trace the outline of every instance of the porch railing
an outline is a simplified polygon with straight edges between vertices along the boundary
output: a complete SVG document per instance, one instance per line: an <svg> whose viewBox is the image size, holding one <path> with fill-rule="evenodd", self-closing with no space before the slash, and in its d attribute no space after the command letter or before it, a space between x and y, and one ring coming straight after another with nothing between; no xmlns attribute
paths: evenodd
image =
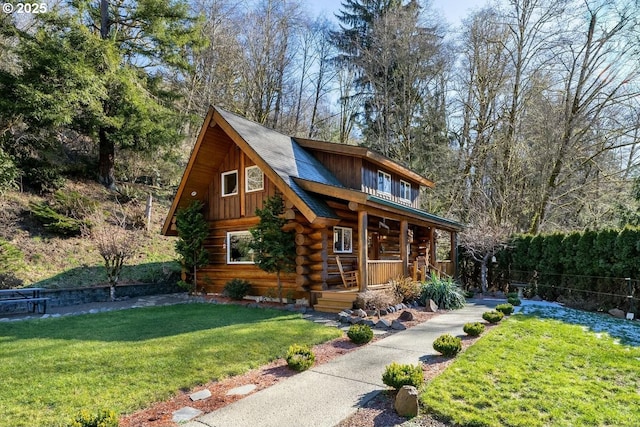
<svg viewBox="0 0 640 427"><path fill-rule="evenodd" d="M369 260L367 263L367 285L386 284L392 279L403 275L403 267L402 260Z"/></svg>

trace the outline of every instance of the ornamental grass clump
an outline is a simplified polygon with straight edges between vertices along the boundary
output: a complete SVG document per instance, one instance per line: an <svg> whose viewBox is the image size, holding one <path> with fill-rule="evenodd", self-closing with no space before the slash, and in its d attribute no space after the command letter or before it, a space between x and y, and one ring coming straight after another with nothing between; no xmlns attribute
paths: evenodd
<svg viewBox="0 0 640 427"><path fill-rule="evenodd" d="M315 360L315 355L308 346L304 345L293 344L289 348L287 353L286 358L287 363L290 368L296 371L301 372L310 368L314 364Z"/></svg>
<svg viewBox="0 0 640 427"><path fill-rule="evenodd" d="M422 383L424 379L422 368L419 364L415 365L407 364L399 364L393 361L391 364L386 366L382 379L384 384L397 390L399 390L405 385L409 385L418 388Z"/></svg>
<svg viewBox="0 0 640 427"><path fill-rule="evenodd" d="M445 334L438 337L433 343L433 348L444 356L447 357L452 357L462 350L461 340L459 337L455 337L449 334Z"/></svg>
<svg viewBox="0 0 640 427"><path fill-rule="evenodd" d="M420 295L420 303L425 307L429 300L433 300L437 304L439 308L448 310L457 309L464 307L466 300L463 292L455 282L450 278L440 278L436 273L432 272L431 276L428 282L422 284Z"/></svg>
<svg viewBox="0 0 640 427"><path fill-rule="evenodd" d="M367 343L371 341L373 337L373 332L371 328L367 325L361 324L355 324L350 326L349 330L347 331L347 335L351 341L357 344L362 344Z"/></svg>
<svg viewBox="0 0 640 427"><path fill-rule="evenodd" d="M514 310L514 306L511 304L507 303L505 304L501 304L495 307L495 311L501 312L505 315L508 316L512 314Z"/></svg>
<svg viewBox="0 0 640 427"><path fill-rule="evenodd" d="M483 313L482 318L488 322L494 324L499 322L503 319L504 315L502 312L494 310L490 311L488 311Z"/></svg>
<svg viewBox="0 0 640 427"><path fill-rule="evenodd" d="M472 336L478 336L482 334L484 332L485 328L484 324L483 324L479 322L469 322L471 323L467 323L463 326L463 330L467 335Z"/></svg>

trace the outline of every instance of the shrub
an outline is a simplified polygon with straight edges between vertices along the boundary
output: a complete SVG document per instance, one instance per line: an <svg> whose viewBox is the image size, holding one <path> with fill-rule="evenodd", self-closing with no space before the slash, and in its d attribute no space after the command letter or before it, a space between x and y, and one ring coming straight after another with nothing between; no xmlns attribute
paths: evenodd
<svg viewBox="0 0 640 427"><path fill-rule="evenodd" d="M361 324L355 324L351 325L347 333L347 335L351 341L357 344L362 344L367 343L371 341L373 337L373 332L371 328L367 325Z"/></svg>
<svg viewBox="0 0 640 427"><path fill-rule="evenodd" d="M20 286L22 285L23 281L15 276L15 272L24 266L24 256L20 249L8 242L0 238L0 289L7 289Z"/></svg>
<svg viewBox="0 0 640 427"><path fill-rule="evenodd" d="M492 310L493 311L488 311L483 313L482 318L490 323L497 323L501 321L503 319L504 315L503 313L498 311Z"/></svg>
<svg viewBox="0 0 640 427"><path fill-rule="evenodd" d="M97 211L98 207L98 203L76 191L64 192L66 191L56 191L54 195L54 200L53 209L60 214L69 217L76 219L83 219L88 217Z"/></svg>
<svg viewBox="0 0 640 427"><path fill-rule="evenodd" d="M308 346L302 345L294 344L289 347L286 357L286 360L289 367L294 370L300 372L308 369L314 364L315 360L315 355Z"/></svg>
<svg viewBox="0 0 640 427"><path fill-rule="evenodd" d="M2 194L7 190L17 187L16 181L20 174L20 172L13 161L11 157L7 154L0 148L0 194Z"/></svg>
<svg viewBox="0 0 640 427"><path fill-rule="evenodd" d="M506 295L508 299L511 298L518 298L518 292L508 292L510 293L506 293L508 294Z"/></svg>
<svg viewBox="0 0 640 427"><path fill-rule="evenodd" d="M392 293L387 290L369 290L364 292L358 293L355 304L359 308L366 310L374 310L379 313L380 310L396 304L398 300L397 301Z"/></svg>
<svg viewBox="0 0 640 427"><path fill-rule="evenodd" d="M459 337L455 337L449 334L445 334L438 337L433 343L433 348L444 356L449 357L455 356L462 349L461 340Z"/></svg>
<svg viewBox="0 0 640 427"><path fill-rule="evenodd" d="M23 183L36 191L42 193L51 193L63 187L65 183L61 168L41 160L31 158L23 162L20 166L23 171Z"/></svg>
<svg viewBox="0 0 640 427"><path fill-rule="evenodd" d="M382 379L384 384L397 390L401 389L404 385L410 385L417 388L422 384L424 377L422 369L420 365L400 364L393 362L391 364L386 366Z"/></svg>
<svg viewBox="0 0 640 427"><path fill-rule="evenodd" d="M463 326L463 330L467 335L472 336L478 336L482 334L484 332L485 328L484 324L483 324L479 322L474 322L472 323L467 323Z"/></svg>
<svg viewBox="0 0 640 427"><path fill-rule="evenodd" d="M419 299L420 295L420 286L419 282L415 282L411 277L400 277L391 280L390 284L394 293L399 301L406 303L411 303Z"/></svg>
<svg viewBox="0 0 640 427"><path fill-rule="evenodd" d="M448 278L444 279L439 277L433 272L428 283L422 284L420 296L420 304L425 305L431 299L437 304L439 308L448 310L461 308L465 305L466 301L465 297L462 291L452 279Z"/></svg>
<svg viewBox="0 0 640 427"><path fill-rule="evenodd" d="M504 304L501 304L495 307L495 310L502 313L507 316L513 313L514 309L513 305L508 303Z"/></svg>
<svg viewBox="0 0 640 427"><path fill-rule="evenodd" d="M32 215L48 230L53 233L64 236L77 236L81 234L83 230L91 228L91 224L89 221L72 218L59 213L45 202L41 202L37 203L31 203L30 208Z"/></svg>
<svg viewBox="0 0 640 427"><path fill-rule="evenodd" d="M519 306L521 305L521 301L519 298L515 297L508 297L507 302L513 306Z"/></svg>
<svg viewBox="0 0 640 427"><path fill-rule="evenodd" d="M251 285L248 281L236 278L234 278L226 283L223 290L223 295L224 295L234 300L242 300L249 292L251 288Z"/></svg>
<svg viewBox="0 0 640 427"><path fill-rule="evenodd" d="M90 412L86 410L82 410L77 414L69 425L69 427L118 427L118 418L115 412L111 410L101 410L96 414Z"/></svg>

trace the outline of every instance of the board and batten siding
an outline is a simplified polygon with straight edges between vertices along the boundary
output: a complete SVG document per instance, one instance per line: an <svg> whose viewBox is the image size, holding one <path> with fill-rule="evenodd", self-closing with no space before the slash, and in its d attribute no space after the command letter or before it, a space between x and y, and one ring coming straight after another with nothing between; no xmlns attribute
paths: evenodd
<svg viewBox="0 0 640 427"><path fill-rule="evenodd" d="M245 190L245 168L256 165L235 145L228 149L227 154L217 170L214 171L212 179L209 185L209 199L208 219L212 220L231 219L255 216L255 212L257 208L261 208L265 199L275 194L275 185L264 175L264 189L247 193ZM237 170L238 176L238 193L234 195L222 196L222 173Z"/></svg>
<svg viewBox="0 0 640 427"><path fill-rule="evenodd" d="M404 205L419 209L419 193L420 185L414 181L400 176L396 173L379 166L371 162L364 160L362 166L362 180L360 190L366 193L390 200L401 205ZM382 171L388 173L391 177L391 195L382 194L378 192L378 171ZM400 197L400 181L402 180L411 184L411 202L409 203Z"/></svg>

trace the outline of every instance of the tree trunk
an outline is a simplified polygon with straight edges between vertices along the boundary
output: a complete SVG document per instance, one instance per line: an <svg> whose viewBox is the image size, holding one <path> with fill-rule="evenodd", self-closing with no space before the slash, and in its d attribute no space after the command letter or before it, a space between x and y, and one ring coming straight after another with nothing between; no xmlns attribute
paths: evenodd
<svg viewBox="0 0 640 427"><path fill-rule="evenodd" d="M98 176L99 182L108 188L114 190L115 188L114 168L115 152L115 145L107 136L106 130L104 128L100 128L99 133L99 153Z"/></svg>
<svg viewBox="0 0 640 427"><path fill-rule="evenodd" d="M486 294L488 290L487 278L488 274L488 263L492 256L492 252L488 252L482 259L481 264L481 284L482 294Z"/></svg>
<svg viewBox="0 0 640 427"><path fill-rule="evenodd" d="M112 302L116 300L116 287L115 283L111 283L110 286L110 299Z"/></svg>

